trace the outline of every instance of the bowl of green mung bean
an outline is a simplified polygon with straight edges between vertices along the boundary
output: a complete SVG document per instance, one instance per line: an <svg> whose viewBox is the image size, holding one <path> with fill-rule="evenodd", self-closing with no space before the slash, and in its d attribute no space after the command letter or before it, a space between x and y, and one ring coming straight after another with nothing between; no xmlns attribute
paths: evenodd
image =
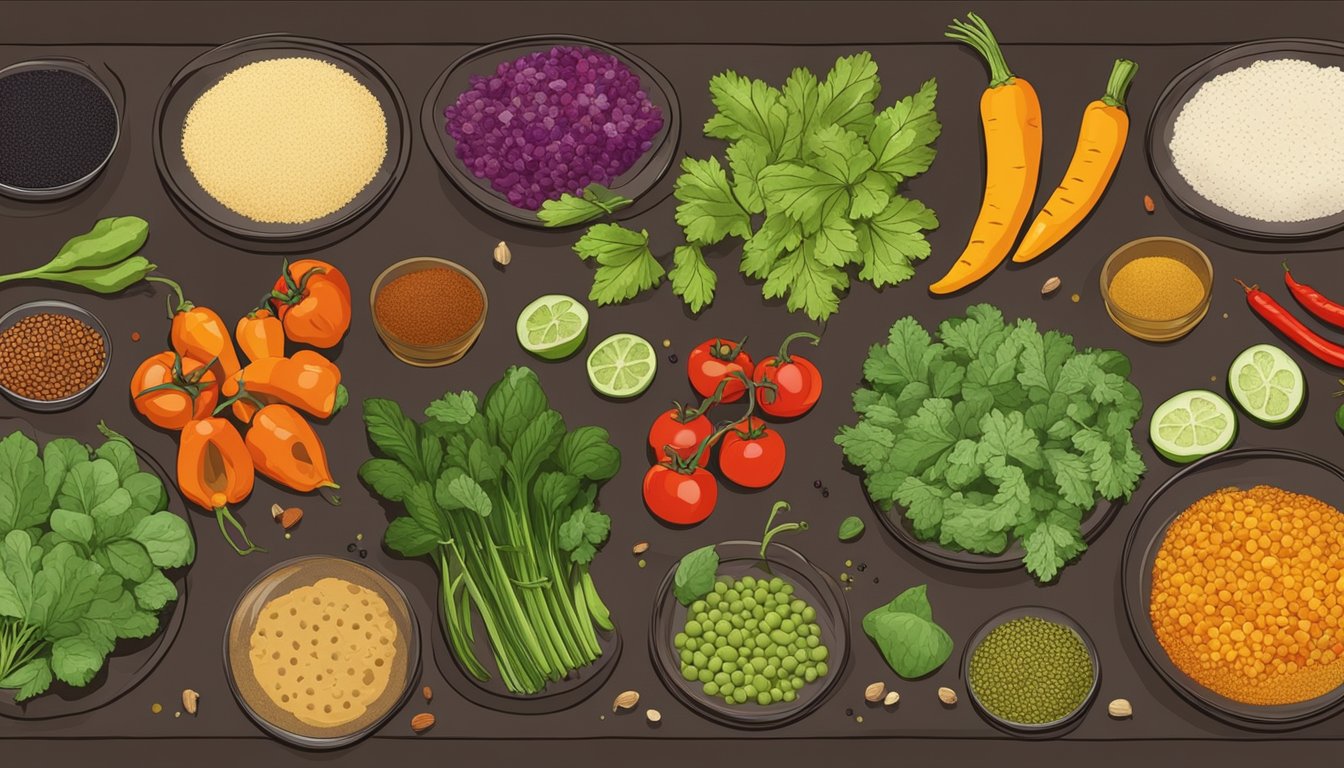
<svg viewBox="0 0 1344 768"><path fill-rule="evenodd" d="M760 542L734 541L715 545L719 560L711 592L685 606L673 594L678 564L670 569L655 600L650 633L650 649L657 674L672 695L708 720L739 729L769 729L795 722L817 710L830 697L842 675L849 656L848 611L838 584L794 549L774 543L763 560Z"/></svg>
<svg viewBox="0 0 1344 768"><path fill-rule="evenodd" d="M975 709L993 726L1017 735L1040 738L1056 737L1077 724L1095 697L1100 681L1100 664L1094 644L1076 620L1056 610L1037 606L1024 606L1002 612L982 625L967 644L961 672Z"/></svg>

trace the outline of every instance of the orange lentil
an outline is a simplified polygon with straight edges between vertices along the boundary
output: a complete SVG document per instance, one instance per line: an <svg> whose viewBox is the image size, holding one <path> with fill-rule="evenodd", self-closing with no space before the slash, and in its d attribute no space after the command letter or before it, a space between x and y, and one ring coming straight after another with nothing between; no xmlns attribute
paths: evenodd
<svg viewBox="0 0 1344 768"><path fill-rule="evenodd" d="M405 274L389 282L380 289L374 303L374 312L379 323L393 336L406 343L423 346L437 346L446 344L466 334L480 318L484 308L484 298L474 283L460 272L444 267L434 267Z"/></svg>
<svg viewBox="0 0 1344 768"><path fill-rule="evenodd" d="M1197 501L1172 522L1154 561L1149 614L1156 636L1173 663L1195 682L1229 699L1251 705L1280 705L1307 701L1344 685L1344 514L1316 498L1261 484L1248 490L1225 487Z"/></svg>

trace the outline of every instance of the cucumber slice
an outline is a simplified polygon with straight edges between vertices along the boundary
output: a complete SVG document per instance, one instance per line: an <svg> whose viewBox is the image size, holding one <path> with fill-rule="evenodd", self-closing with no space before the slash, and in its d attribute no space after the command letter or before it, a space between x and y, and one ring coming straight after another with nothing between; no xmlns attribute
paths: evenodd
<svg viewBox="0 0 1344 768"><path fill-rule="evenodd" d="M1300 411L1305 399L1306 387L1301 368L1289 355L1280 348L1267 344L1259 344L1248 348L1236 357L1229 368L1228 385L1230 393L1239 406L1254 419L1269 425L1285 424Z"/></svg>
<svg viewBox="0 0 1344 768"><path fill-rule="evenodd" d="M1227 448L1234 442L1237 430L1236 415L1229 403L1219 395L1207 390L1190 390L1178 394L1160 405L1155 411L1150 422L1150 440L1161 455L1174 462L1187 463Z"/></svg>

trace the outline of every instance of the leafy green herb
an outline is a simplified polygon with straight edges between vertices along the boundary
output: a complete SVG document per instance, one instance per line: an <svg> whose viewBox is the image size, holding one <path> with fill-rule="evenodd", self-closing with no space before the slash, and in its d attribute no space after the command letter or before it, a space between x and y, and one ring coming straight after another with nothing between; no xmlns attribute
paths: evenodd
<svg viewBox="0 0 1344 768"><path fill-rule="evenodd" d="M591 227L572 248L585 260L594 259L598 265L589 298L601 305L611 304L632 298L639 293L660 283L666 271L649 249L647 229L637 233L615 224L599 224Z"/></svg>
<svg viewBox="0 0 1344 768"><path fill-rule="evenodd" d="M674 575L673 591L678 601L683 605L688 605L705 596L713 589L716 574L720 560L713 544L691 551L682 558Z"/></svg>
<svg viewBox="0 0 1344 768"><path fill-rule="evenodd" d="M599 184L589 184L579 197L566 192L557 200L546 200L537 214L547 227L565 227L583 223L603 217L632 204L633 200L620 195Z"/></svg>
<svg viewBox="0 0 1344 768"><path fill-rule="evenodd" d="M13 689L18 702L43 693L55 679L80 688L96 675L120 639L144 638L158 631L158 612L178 597L176 587L162 571L187 565L194 559L195 544L185 520L167 509L167 494L158 477L142 471L132 446L121 436L101 426L109 440L94 450L71 439L53 439L40 454L35 442L17 431L0 441L0 688Z"/></svg>
<svg viewBox="0 0 1344 768"><path fill-rule="evenodd" d="M0 276L0 283L29 279L43 280L65 283L103 294L116 293L141 281L158 267L144 258L134 254L142 247L148 236L148 222L138 217L127 216L100 219L88 233L71 238L47 264L28 270Z"/></svg>
<svg viewBox="0 0 1344 768"><path fill-rule="evenodd" d="M872 346L863 367L866 386L852 395L859 423L841 428L835 440L849 461L863 471L868 492L877 503L902 506L917 536L954 550L998 555L1014 540L1022 541L1025 568L1042 582L1054 579L1062 567L1085 550L1079 523L1099 499L1128 499L1146 469L1130 434L1142 406L1139 392L1128 380L1130 365L1124 354L1109 350L1076 350L1071 337L1055 331L1041 333L1030 319L1007 325L1000 310L984 303L940 324L938 343L910 316L893 324L886 343Z"/></svg>
<svg viewBox="0 0 1344 768"><path fill-rule="evenodd" d="M700 249L734 235L744 241L739 271L761 282L765 298L784 298L787 307L821 321L834 313L853 276L878 288L910 279L914 264L931 252L923 233L939 225L934 213L917 201L898 195L898 185L930 168L941 127L935 114L936 82L930 78L916 93L879 112L874 104L880 91L876 62L865 52L839 59L824 80L799 67L780 89L730 71L712 77L708 88L717 111L704 126L705 135L729 141L723 160L684 158L675 187L676 215L686 243L675 248L670 276L674 292L696 313L712 302L717 280ZM602 303L624 300L659 283L663 268L648 249L648 236L612 225L597 225L574 248L583 257L600 261L591 297ZM602 256L623 266L634 264L641 279L614 279ZM623 243L622 258L610 256L610 241Z"/></svg>
<svg viewBox="0 0 1344 768"><path fill-rule="evenodd" d="M448 646L470 674L483 681L491 676L477 655L472 614L480 615L501 679L511 692L533 694L601 657L596 630L614 627L587 568L609 535L611 520L594 507L599 487L619 471L620 455L604 429L587 425L568 431L560 414L551 408L534 372L515 366L480 399L472 392L448 393L425 408L426 420L417 424L392 401L372 399L363 402L367 434L381 456L363 464L359 475L378 496L405 506L405 514L392 520L384 536L387 547L406 557L428 556L438 570Z"/></svg>
<svg viewBox="0 0 1344 768"><path fill-rule="evenodd" d="M854 540L861 536L865 529L865 524L858 516L849 516L843 520L838 529L838 539L846 542Z"/></svg>
<svg viewBox="0 0 1344 768"><path fill-rule="evenodd" d="M892 670L902 677L908 679L920 678L934 671L947 661L953 649L953 643L950 637L940 626L933 622L932 609L926 595L927 585L921 585L906 590L889 603L868 613L862 621L864 631L877 647Z"/></svg>

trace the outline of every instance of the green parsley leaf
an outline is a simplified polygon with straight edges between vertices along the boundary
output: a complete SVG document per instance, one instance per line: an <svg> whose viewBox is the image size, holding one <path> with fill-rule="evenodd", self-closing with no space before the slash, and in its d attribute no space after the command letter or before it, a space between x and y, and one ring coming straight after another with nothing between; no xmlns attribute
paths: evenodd
<svg viewBox="0 0 1344 768"><path fill-rule="evenodd" d="M666 272L649 250L647 229L635 232L615 224L598 224L591 227L573 246L573 250L584 260L595 259L598 265L589 298L602 306L630 299L642 291L657 286Z"/></svg>
<svg viewBox="0 0 1344 768"><path fill-rule="evenodd" d="M787 120L787 112L781 101L781 92L760 80L748 79L730 70L711 78L709 85L711 99L718 112L705 123L704 132L707 136L734 141L742 139L752 139L758 141L774 155L783 143Z"/></svg>
<svg viewBox="0 0 1344 768"><path fill-rule="evenodd" d="M769 148L756 141L744 140L733 144L727 149L726 154L733 177L732 188L737 200L749 214L760 214L766 209L760 188L759 174L769 163Z"/></svg>
<svg viewBox="0 0 1344 768"><path fill-rule="evenodd" d="M922 231L938 228L938 222L934 212L918 201L892 195L884 209L868 220L859 222L856 229L856 238L863 265L858 278L872 283L876 288L897 284L913 277L913 263L926 258L932 251Z"/></svg>
<svg viewBox="0 0 1344 768"><path fill-rule="evenodd" d="M674 265L668 274L674 293L682 298L691 311L698 313L713 301L717 278L716 273L708 266L699 247L692 245L678 246L673 253Z"/></svg>
<svg viewBox="0 0 1344 768"><path fill-rule="evenodd" d="M896 183L926 171L933 161L935 151L931 145L941 132L941 126L933 109L937 93L937 82L931 79L924 83L919 92L904 98L877 116L868 142L876 159L875 168Z"/></svg>
<svg viewBox="0 0 1344 768"><path fill-rule="evenodd" d="M790 311L802 310L812 320L823 321L838 309L841 292L848 290L849 276L843 269L825 263L818 258L816 238L804 239L799 248L785 255L776 261L763 286L763 293L767 299L787 296L786 305Z"/></svg>
<svg viewBox="0 0 1344 768"><path fill-rule="evenodd" d="M804 68L795 68L782 88L782 100L787 112L785 133L778 159L784 161L796 159L801 155L804 142L814 126L820 87L817 77L809 70Z"/></svg>
<svg viewBox="0 0 1344 768"><path fill-rule="evenodd" d="M615 193L600 184L589 184L579 197L567 192L558 199L545 200L536 215L548 226L553 228L572 226L600 218L630 205L635 201Z"/></svg>
<svg viewBox="0 0 1344 768"><path fill-rule="evenodd" d="M880 84L877 73L878 67L867 51L839 59L818 90L816 124L823 126L837 126L849 128L866 137L873 128L874 102L880 91Z"/></svg>
<svg viewBox="0 0 1344 768"><path fill-rule="evenodd" d="M716 243L729 235L747 238L751 236L751 226L749 214L734 198L726 175L717 158L702 160L686 157L682 163L683 174L678 177L674 189L674 196L681 201L676 210L676 221L682 226L688 240L694 244L705 245Z"/></svg>

